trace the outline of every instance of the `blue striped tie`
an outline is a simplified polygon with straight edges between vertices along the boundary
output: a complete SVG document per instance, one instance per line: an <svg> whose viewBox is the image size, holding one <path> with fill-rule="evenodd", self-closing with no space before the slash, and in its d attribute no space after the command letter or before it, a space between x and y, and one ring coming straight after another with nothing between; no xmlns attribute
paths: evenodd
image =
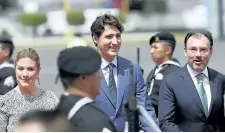
<svg viewBox="0 0 225 133"><path fill-rule="evenodd" d="M109 81L108 79L109 83L108 84L112 99L113 99L114 103L114 105L116 105L117 99L117 92L116 85L113 72L113 67L114 69L115 65L111 63L110 62L108 66L110 71L109 74Z"/></svg>

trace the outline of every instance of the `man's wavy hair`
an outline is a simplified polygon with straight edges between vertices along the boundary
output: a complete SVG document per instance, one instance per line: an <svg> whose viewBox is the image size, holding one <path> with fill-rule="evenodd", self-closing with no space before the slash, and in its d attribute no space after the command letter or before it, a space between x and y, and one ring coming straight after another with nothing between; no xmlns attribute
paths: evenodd
<svg viewBox="0 0 225 133"><path fill-rule="evenodd" d="M98 16L92 24L90 29L92 34L92 40L94 36L98 37L99 38L104 31L105 29L105 25L114 26L122 33L124 31L124 27L123 26L120 22L116 16L112 15L109 13L105 13L105 14Z"/></svg>

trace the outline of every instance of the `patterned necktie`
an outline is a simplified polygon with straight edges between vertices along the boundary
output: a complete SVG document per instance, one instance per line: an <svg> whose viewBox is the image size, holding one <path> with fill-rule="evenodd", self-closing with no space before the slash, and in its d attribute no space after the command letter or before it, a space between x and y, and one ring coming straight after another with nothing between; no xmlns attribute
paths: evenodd
<svg viewBox="0 0 225 133"><path fill-rule="evenodd" d="M114 102L114 105L116 105L117 99L117 92L116 85L113 72L113 67L114 69L115 65L111 63L110 62L108 66L110 71L109 74L109 81L108 79L109 83L108 84L111 95Z"/></svg>
<svg viewBox="0 0 225 133"><path fill-rule="evenodd" d="M196 76L197 77L198 85L198 91L202 104L206 115L208 115L208 104L206 92L203 85L203 80L205 76L203 73L201 73Z"/></svg>

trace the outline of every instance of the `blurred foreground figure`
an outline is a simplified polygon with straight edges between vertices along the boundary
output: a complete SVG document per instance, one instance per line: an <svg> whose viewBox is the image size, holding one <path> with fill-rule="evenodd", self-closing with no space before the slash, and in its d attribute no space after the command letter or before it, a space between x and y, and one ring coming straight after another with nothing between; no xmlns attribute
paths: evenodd
<svg viewBox="0 0 225 133"><path fill-rule="evenodd" d="M176 45L176 41L174 35L168 32L160 32L150 38L149 43L151 47L150 53L151 53L152 60L154 61L156 65L154 69L150 72L146 80L146 83L148 91L148 95L149 95L152 102L154 108L156 112L157 118L158 116L158 102L159 90L161 82L162 81L164 76L179 69L180 69L180 64L173 58L172 58Z"/></svg>
<svg viewBox="0 0 225 133"><path fill-rule="evenodd" d="M67 115L68 120L71 120L73 125L73 131L80 132L101 132L105 130L109 130L115 132L116 130L113 124L106 114L97 108L93 100L100 92L100 88L99 84L101 76L99 72L100 67L101 63L101 57L97 51L89 47L77 46L79 47L68 48L60 52L58 59L58 65L59 75L63 85L65 89L65 93L61 97L60 102L58 107L61 111Z"/></svg>
<svg viewBox="0 0 225 133"><path fill-rule="evenodd" d="M180 131L189 132L214 132L218 131L223 132L225 131L225 127L224 108L223 98L225 83L225 76L218 72L212 69L207 66L211 56L213 52L213 38L210 32L191 32L186 35L184 43L184 53L188 60L186 65L180 69L175 72L169 74L165 76L161 84L159 95L159 117L160 127L162 131L167 132L176 132Z"/></svg>
<svg viewBox="0 0 225 133"><path fill-rule="evenodd" d="M0 95L3 95L11 90L15 87L17 86L16 77L15 75L14 64L11 58L12 54L13 56L14 49L14 45L11 39L5 38L0 38Z"/></svg>
<svg viewBox="0 0 225 133"><path fill-rule="evenodd" d="M16 129L16 132L72 132L72 123L69 121L68 121L66 116L58 110L53 110L55 111L31 111L27 113L20 118L19 123Z"/></svg>

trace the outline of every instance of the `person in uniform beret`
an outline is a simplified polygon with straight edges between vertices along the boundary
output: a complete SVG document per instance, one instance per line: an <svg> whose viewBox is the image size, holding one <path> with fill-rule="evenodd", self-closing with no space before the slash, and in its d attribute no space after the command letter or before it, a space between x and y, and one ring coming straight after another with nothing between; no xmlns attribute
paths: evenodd
<svg viewBox="0 0 225 133"><path fill-rule="evenodd" d="M158 101L159 91L160 85L162 80L165 75L175 71L178 69L180 69L180 65L177 59L175 58L173 58L173 53L175 49L176 43L176 41L174 35L169 32L160 32L150 38L149 43L151 48L150 51L152 59L155 63L156 65L154 69L150 71L150 72L146 80L147 90L148 88L148 94L151 100L157 116L158 116Z"/></svg>
<svg viewBox="0 0 225 133"><path fill-rule="evenodd" d="M115 127L108 116L96 106L93 100L100 92L100 88L99 84L101 75L100 75L99 71L101 63L101 57L97 51L90 47L79 46L77 47L68 48L60 52L57 62L59 74L62 83L65 89L65 93L61 97L60 103L59 103L58 107L61 111L67 115L67 119L72 121L73 125L73 131L82 132L94 132L111 131L115 132L116 131Z"/></svg>

